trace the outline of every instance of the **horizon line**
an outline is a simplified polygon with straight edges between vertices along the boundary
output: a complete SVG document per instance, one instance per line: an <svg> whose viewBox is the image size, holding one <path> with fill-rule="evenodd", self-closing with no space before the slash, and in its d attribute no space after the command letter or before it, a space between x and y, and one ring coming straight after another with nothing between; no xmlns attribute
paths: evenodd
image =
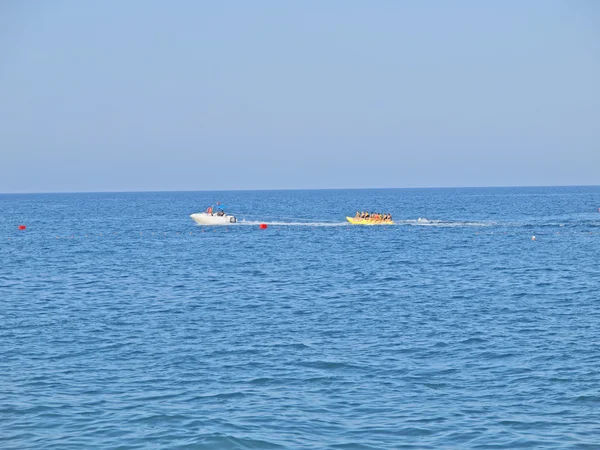
<svg viewBox="0 0 600 450"><path fill-rule="evenodd" d="M323 191L346 190L409 190L432 189L486 189L509 188L541 188L564 187L600 187L600 185L562 185L490 185L484 186L480 185L454 186L401 187L371 187L351 188L347 187L341 188L296 188L230 189L210 189L188 190L171 189L159 190L108 190L86 191L68 191L14 192L0 192L0 195L41 195L64 194L112 194L143 193L172 193L215 192L258 192L289 191Z"/></svg>

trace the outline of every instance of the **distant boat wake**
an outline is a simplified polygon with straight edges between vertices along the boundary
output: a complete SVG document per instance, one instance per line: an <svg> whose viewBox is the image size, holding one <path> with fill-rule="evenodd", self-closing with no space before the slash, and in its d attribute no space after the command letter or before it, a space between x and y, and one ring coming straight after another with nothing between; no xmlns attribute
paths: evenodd
<svg viewBox="0 0 600 450"><path fill-rule="evenodd" d="M318 227L337 227L349 225L349 222L328 222L324 221L312 222L298 222L276 221L256 221L240 220L236 225L245 225L256 226L264 223L270 226L295 226Z"/></svg>
<svg viewBox="0 0 600 450"><path fill-rule="evenodd" d="M401 225L418 226L446 227L483 227L496 225L496 222L462 221L455 221L433 220L428 219L424 218L419 218L415 220L407 219L409 220L397 220L395 225L403 226Z"/></svg>
<svg viewBox="0 0 600 450"><path fill-rule="evenodd" d="M483 227L496 225L494 222L455 221L431 220L424 218L416 219L396 220L394 224L386 224L382 226L419 226L442 227ZM310 221L310 218L305 221L286 221L282 220L268 221L247 220L243 219L238 221L237 225L257 226L263 223L272 226L330 227L352 226L347 221L341 222L333 222L324 220Z"/></svg>

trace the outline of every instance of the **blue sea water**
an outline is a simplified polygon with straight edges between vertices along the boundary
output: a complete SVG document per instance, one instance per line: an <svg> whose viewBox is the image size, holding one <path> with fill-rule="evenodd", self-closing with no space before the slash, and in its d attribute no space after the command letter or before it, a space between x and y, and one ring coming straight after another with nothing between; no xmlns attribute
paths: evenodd
<svg viewBox="0 0 600 450"><path fill-rule="evenodd" d="M0 195L0 447L4 449L160 448L223 449L573 448L600 448L600 187L511 188ZM197 227L188 215L221 200L241 223L226 227ZM397 225L372 227L348 226L343 219L360 208L393 213ZM267 231L257 228L262 221L269 224Z"/></svg>

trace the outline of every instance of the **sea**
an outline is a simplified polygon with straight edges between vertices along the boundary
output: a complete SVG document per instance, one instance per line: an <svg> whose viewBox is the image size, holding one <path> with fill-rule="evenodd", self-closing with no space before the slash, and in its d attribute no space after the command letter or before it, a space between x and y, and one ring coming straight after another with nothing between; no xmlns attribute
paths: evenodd
<svg viewBox="0 0 600 450"><path fill-rule="evenodd" d="M0 449L599 449L600 441L600 187L529 187L521 188L406 189L43 194L0 195ZM218 203L239 222L228 226L198 226L188 216ZM365 210L393 214L395 225L351 226L344 218Z"/></svg>

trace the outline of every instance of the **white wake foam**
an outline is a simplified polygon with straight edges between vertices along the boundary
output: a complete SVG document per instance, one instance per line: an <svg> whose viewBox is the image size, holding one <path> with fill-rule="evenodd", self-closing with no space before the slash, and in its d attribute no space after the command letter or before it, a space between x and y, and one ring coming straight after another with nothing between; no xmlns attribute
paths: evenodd
<svg viewBox="0 0 600 450"><path fill-rule="evenodd" d="M236 223L239 225L244 225L257 226L263 223L272 226L295 226L318 227L337 227L351 225L347 222L297 222L275 221L253 221L241 220Z"/></svg>
<svg viewBox="0 0 600 450"><path fill-rule="evenodd" d="M395 221L395 225L423 226L444 227L481 227L492 226L496 224L492 222L457 221L449 221L421 218L416 219L398 220Z"/></svg>
<svg viewBox="0 0 600 450"><path fill-rule="evenodd" d="M483 227L496 225L494 222L455 221L433 220L422 218L417 219L395 220L395 224L386 224L383 226L419 226L442 227ZM312 221L301 222L297 221L264 221L248 220L242 219L236 223L240 225L253 226L257 226L262 223L272 226L329 227L351 226L348 222Z"/></svg>

